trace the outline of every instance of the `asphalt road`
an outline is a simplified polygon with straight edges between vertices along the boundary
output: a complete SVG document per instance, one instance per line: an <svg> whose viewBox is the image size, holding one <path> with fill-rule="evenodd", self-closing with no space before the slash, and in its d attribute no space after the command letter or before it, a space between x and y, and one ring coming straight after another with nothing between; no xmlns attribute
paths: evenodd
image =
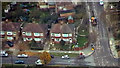
<svg viewBox="0 0 120 68"><path fill-rule="evenodd" d="M52 59L51 62L47 65L63 65L76 66L82 66L94 64L90 61L92 60L88 60L91 58L89 57L85 59L79 59L76 57L70 57L70 59L63 59L60 57L56 57ZM15 64L15 61L18 60L22 60L26 63L24 64L35 64L35 62L38 58L39 57L31 56L33 57L23 58L18 58L15 56L11 56L13 57L10 56L8 57L2 57L2 64L13 64L11 63Z"/></svg>
<svg viewBox="0 0 120 68"><path fill-rule="evenodd" d="M95 65L98 66L118 66L118 60L113 58L113 57L110 50L109 45L108 37L107 30L107 29L104 23L105 23L100 17L100 16L102 13L103 11L104 13L104 7L99 5L100 4L96 2L94 3L93 1L92 5L90 2L90 8L93 12L94 10L94 14L97 19L98 23L99 24L95 27L91 27L95 32L96 34L97 32L97 38L96 45L95 50L96 48L94 55L93 53L94 61Z"/></svg>
<svg viewBox="0 0 120 68"><path fill-rule="evenodd" d="M57 57L53 59L52 59L51 63L48 65L64 65L77 66L82 66L94 64L90 61L89 59L88 61L89 57L85 59L78 59L77 57L73 57L69 59L62 59L61 57Z"/></svg>
<svg viewBox="0 0 120 68"><path fill-rule="evenodd" d="M9 64L13 63L14 64L16 60L22 60L26 63L24 64L35 64L35 62L38 58L39 57L31 56L33 57L23 58L18 58L15 56L11 56L13 57L10 56L8 57L2 57L2 64L7 64L11 63Z"/></svg>

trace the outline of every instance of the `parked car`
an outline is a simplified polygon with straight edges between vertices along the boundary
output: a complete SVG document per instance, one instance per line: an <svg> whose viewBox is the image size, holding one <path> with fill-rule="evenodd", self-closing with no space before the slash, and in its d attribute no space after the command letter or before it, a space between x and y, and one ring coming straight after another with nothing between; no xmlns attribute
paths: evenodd
<svg viewBox="0 0 120 68"><path fill-rule="evenodd" d="M14 45L14 43L10 41L5 42L11 47L15 46Z"/></svg>
<svg viewBox="0 0 120 68"><path fill-rule="evenodd" d="M100 5L103 6L104 4L103 0L100 0Z"/></svg>
<svg viewBox="0 0 120 68"><path fill-rule="evenodd" d="M4 57L8 57L8 53L4 52L6 51L1 51L1 52L0 56Z"/></svg>
<svg viewBox="0 0 120 68"><path fill-rule="evenodd" d="M43 65L43 61L39 59L36 61L35 60L35 64L38 65Z"/></svg>
<svg viewBox="0 0 120 68"><path fill-rule="evenodd" d="M16 59L15 64L24 64L24 61L22 60L17 60Z"/></svg>
<svg viewBox="0 0 120 68"><path fill-rule="evenodd" d="M52 59L53 57L54 59L54 55L50 55Z"/></svg>
<svg viewBox="0 0 120 68"><path fill-rule="evenodd" d="M17 55L18 58L28 58L28 55L24 54L20 54L22 55Z"/></svg>
<svg viewBox="0 0 120 68"><path fill-rule="evenodd" d="M71 58L67 55L65 55L60 58L64 59L68 59Z"/></svg>
<svg viewBox="0 0 120 68"><path fill-rule="evenodd" d="M93 47L94 49L95 46L92 42L91 45L90 43L91 47Z"/></svg>

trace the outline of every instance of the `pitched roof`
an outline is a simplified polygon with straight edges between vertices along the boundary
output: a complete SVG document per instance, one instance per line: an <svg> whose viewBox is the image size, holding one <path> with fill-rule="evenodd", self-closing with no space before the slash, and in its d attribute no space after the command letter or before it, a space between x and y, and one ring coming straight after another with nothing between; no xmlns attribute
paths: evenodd
<svg viewBox="0 0 120 68"><path fill-rule="evenodd" d="M57 10L60 11L61 11L61 9L71 10L74 9L74 4L73 6L72 2L58 2L56 3L58 7L60 7L62 8Z"/></svg>
<svg viewBox="0 0 120 68"><path fill-rule="evenodd" d="M2 22L1 26L2 24L2 31L15 31L20 29L20 27L21 23L17 23L7 22L9 23Z"/></svg>
<svg viewBox="0 0 120 68"><path fill-rule="evenodd" d="M46 32L44 31L48 28L45 27L48 27L44 24L32 23L29 23L25 24L25 25L22 31L29 32Z"/></svg>
<svg viewBox="0 0 120 68"><path fill-rule="evenodd" d="M58 23L59 24L54 24L51 29L51 32L56 33L73 33L74 31L74 25L72 24L62 24L62 25Z"/></svg>

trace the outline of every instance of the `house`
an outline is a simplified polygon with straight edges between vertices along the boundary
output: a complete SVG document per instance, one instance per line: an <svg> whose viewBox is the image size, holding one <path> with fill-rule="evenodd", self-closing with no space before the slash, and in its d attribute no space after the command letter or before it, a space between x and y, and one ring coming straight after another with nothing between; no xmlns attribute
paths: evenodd
<svg viewBox="0 0 120 68"><path fill-rule="evenodd" d="M76 39L75 38L75 29L74 24L67 24L63 23L60 23L52 25L52 27L50 31L50 38L52 43L60 43L61 40L65 41L67 43L74 43Z"/></svg>
<svg viewBox="0 0 120 68"><path fill-rule="evenodd" d="M13 41L18 39L19 38L20 28L21 23L17 23L9 22L3 22L1 23L2 29L0 31L0 37L4 40Z"/></svg>
<svg viewBox="0 0 120 68"><path fill-rule="evenodd" d="M58 13L60 17L63 17L74 16L75 12L74 9L75 5L71 2L56 2L56 13Z"/></svg>
<svg viewBox="0 0 120 68"><path fill-rule="evenodd" d="M55 3L53 2L39 2L39 8L42 9L51 9L55 8Z"/></svg>
<svg viewBox="0 0 120 68"><path fill-rule="evenodd" d="M56 2L56 7L57 11L56 9L57 12L65 10L69 10L74 9L74 4L73 6L72 2Z"/></svg>
<svg viewBox="0 0 120 68"><path fill-rule="evenodd" d="M45 24L32 23L29 23L25 24L22 30L22 33L23 41L30 41L35 40L33 41L44 43L46 36L47 29L47 25Z"/></svg>
<svg viewBox="0 0 120 68"><path fill-rule="evenodd" d="M49 7L49 5L47 3L43 2L39 2L39 8L42 9L48 9Z"/></svg>

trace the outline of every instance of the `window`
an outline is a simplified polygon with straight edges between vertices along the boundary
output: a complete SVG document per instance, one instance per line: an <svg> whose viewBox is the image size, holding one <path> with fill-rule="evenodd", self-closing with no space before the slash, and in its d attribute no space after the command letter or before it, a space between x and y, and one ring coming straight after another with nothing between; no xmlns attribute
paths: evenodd
<svg viewBox="0 0 120 68"><path fill-rule="evenodd" d="M62 35L58 34L55 34L55 37L60 37Z"/></svg>
<svg viewBox="0 0 120 68"><path fill-rule="evenodd" d="M34 33L34 36L40 36L40 33Z"/></svg>
<svg viewBox="0 0 120 68"><path fill-rule="evenodd" d="M33 39L31 38L27 38L25 39L31 41Z"/></svg>
<svg viewBox="0 0 120 68"><path fill-rule="evenodd" d="M62 34L63 37L68 37L68 34Z"/></svg>
<svg viewBox="0 0 120 68"><path fill-rule="evenodd" d="M69 39L62 39L65 41L69 41Z"/></svg>
<svg viewBox="0 0 120 68"><path fill-rule="evenodd" d="M16 35L16 32L14 32L13 35Z"/></svg>
<svg viewBox="0 0 120 68"><path fill-rule="evenodd" d="M54 33L51 33L51 36L54 36Z"/></svg>
<svg viewBox="0 0 120 68"><path fill-rule="evenodd" d="M22 32L22 35L25 35L25 32Z"/></svg>
<svg viewBox="0 0 120 68"><path fill-rule="evenodd" d="M26 38L23 38L24 41L26 41Z"/></svg>
<svg viewBox="0 0 120 68"><path fill-rule="evenodd" d="M43 36L43 33L40 33L40 36Z"/></svg>
<svg viewBox="0 0 120 68"><path fill-rule="evenodd" d="M56 37L55 41L61 41L61 39L57 38Z"/></svg>
<svg viewBox="0 0 120 68"><path fill-rule="evenodd" d="M13 40L13 37L7 37L8 40Z"/></svg>
<svg viewBox="0 0 120 68"><path fill-rule="evenodd" d="M0 35L4 35L6 33L4 31L0 31Z"/></svg>
<svg viewBox="0 0 120 68"><path fill-rule="evenodd" d="M12 35L14 33L10 32L7 32L7 35Z"/></svg>
<svg viewBox="0 0 120 68"><path fill-rule="evenodd" d="M71 35L73 34L69 34L69 37L73 36Z"/></svg>
<svg viewBox="0 0 120 68"><path fill-rule="evenodd" d="M28 36L31 36L33 34L29 32L26 32L27 37Z"/></svg>
<svg viewBox="0 0 120 68"><path fill-rule="evenodd" d="M41 39L39 38L34 38L35 41L41 41Z"/></svg>

